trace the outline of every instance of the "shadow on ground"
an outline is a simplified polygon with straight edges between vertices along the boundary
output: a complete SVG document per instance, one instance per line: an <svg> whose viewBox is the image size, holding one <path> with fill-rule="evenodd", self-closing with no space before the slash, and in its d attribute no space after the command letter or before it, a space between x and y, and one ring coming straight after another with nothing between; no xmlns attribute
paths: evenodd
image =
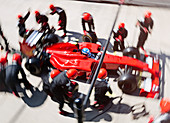
<svg viewBox="0 0 170 123"><path fill-rule="evenodd" d="M21 99L30 107L35 107L39 106L43 104L47 97L46 93L42 91L41 91L37 88L33 87L32 86L30 90L25 90L27 89L23 88L19 85L17 85L17 90L20 95L21 95ZM13 93L5 86L4 82L0 81L0 92L12 93L11 94Z"/></svg>
<svg viewBox="0 0 170 123"><path fill-rule="evenodd" d="M122 98L120 97L114 97L116 98L111 98L108 104L104 109L105 110L101 110L101 111L95 108L94 108L91 106L92 111L86 111L85 114L86 118L85 116L85 121L96 122L100 122L101 119L105 119L103 120L110 122L114 120L112 119L113 117L108 113L112 112L120 114L129 114L131 111L131 107L129 105L122 103L121 102ZM118 103L114 104L113 101L116 100L118 99Z"/></svg>

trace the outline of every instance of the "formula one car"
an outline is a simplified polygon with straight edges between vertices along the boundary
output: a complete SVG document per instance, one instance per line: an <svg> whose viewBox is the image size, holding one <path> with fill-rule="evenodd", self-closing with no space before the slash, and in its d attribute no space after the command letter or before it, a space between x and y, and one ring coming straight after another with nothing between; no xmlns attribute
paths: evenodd
<svg viewBox="0 0 170 123"><path fill-rule="evenodd" d="M144 95L145 96L154 98L155 96L159 94L159 77L160 75L159 60L154 57L141 55L137 49L133 47L128 47L123 51L122 55L118 55L106 53L104 59L102 66L102 67L112 71L113 70L117 70L119 74L118 83L119 88L125 93L131 93L136 90L137 87L139 82L144 81L144 87L142 87L140 95ZM68 69L73 68L78 70L79 71L79 75L86 75L87 78L93 71L95 71L96 66L99 62L99 59L89 58L85 55L81 54L81 50L84 48L89 48L91 52L92 53L98 57L99 52L102 53L101 49L101 45L93 43L87 42L81 42L83 43L79 43L79 47L76 46L70 43L57 43L50 46L44 46L38 53L33 55L32 57L28 57L28 59L25 65L26 69L27 69L31 72L29 73L36 75L40 75L42 71L42 69L44 65L50 67L56 68L62 71ZM142 73L146 73L150 74L150 77L144 77L143 78Z"/></svg>

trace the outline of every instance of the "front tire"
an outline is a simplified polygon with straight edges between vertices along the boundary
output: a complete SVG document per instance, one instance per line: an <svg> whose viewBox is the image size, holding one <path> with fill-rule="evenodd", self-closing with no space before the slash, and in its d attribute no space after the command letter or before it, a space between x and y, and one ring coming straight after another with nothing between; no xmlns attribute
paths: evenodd
<svg viewBox="0 0 170 123"><path fill-rule="evenodd" d="M123 91L121 92L129 94L135 91L137 87L137 81L135 76L131 74L126 73L126 74L121 75L118 80L118 87Z"/></svg>
<svg viewBox="0 0 170 123"><path fill-rule="evenodd" d="M140 59L140 54L138 49L134 47L127 47L129 48L125 48L123 51L123 56L126 56L138 59Z"/></svg>

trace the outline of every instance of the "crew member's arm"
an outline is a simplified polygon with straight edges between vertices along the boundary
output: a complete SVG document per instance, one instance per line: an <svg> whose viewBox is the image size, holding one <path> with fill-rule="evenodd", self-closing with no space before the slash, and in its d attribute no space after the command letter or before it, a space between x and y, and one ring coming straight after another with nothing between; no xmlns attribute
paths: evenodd
<svg viewBox="0 0 170 123"><path fill-rule="evenodd" d="M26 21L30 14L30 11L28 11L26 15L24 17L24 21Z"/></svg>
<svg viewBox="0 0 170 123"><path fill-rule="evenodd" d="M86 31L85 23L84 19L82 19L82 23L83 31Z"/></svg>
<svg viewBox="0 0 170 123"><path fill-rule="evenodd" d="M91 21L92 25L92 29L95 30L94 22L93 18Z"/></svg>
<svg viewBox="0 0 170 123"><path fill-rule="evenodd" d="M54 10L49 14L54 15L56 12L56 10Z"/></svg>

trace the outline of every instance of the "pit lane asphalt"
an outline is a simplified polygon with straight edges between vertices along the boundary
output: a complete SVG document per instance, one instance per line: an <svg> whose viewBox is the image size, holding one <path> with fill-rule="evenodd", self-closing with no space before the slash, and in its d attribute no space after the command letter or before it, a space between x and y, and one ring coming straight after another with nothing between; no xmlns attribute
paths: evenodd
<svg viewBox="0 0 170 123"><path fill-rule="evenodd" d="M17 21L17 15L21 13L24 15L27 11L29 7L31 10L31 14L26 23L26 27L29 29L33 28L38 30L39 26L35 21L34 11L38 10L43 13L49 12L48 6L52 3L65 9L67 15L68 21L67 25L68 35L64 40L65 41L69 40L73 36L78 38L83 34L81 23L81 14L86 11L91 13L93 16L96 29L96 33L99 39L103 44L108 38L118 9L118 5L112 4L91 3L75 1L57 0L58 1L48 0L36 0L36 2L33 0L25 1L27 0L4 0L6 1L0 0L1 4L0 5L1 14L0 15L0 20L4 34L7 38L11 46L17 49L19 49L18 41L22 41L18 34ZM26 71L29 80L37 89L32 90L34 96L31 96L31 92L27 91L27 94L31 97L26 97L22 99L17 98L8 92L0 91L0 123L51 123L57 122L58 123L63 123L68 122L73 123L77 122L68 106L63 108L71 112L70 116L63 116L58 114L58 104L54 102L41 91L42 89L41 79L37 77L30 75L28 71ZM137 19L143 16L143 14L146 10L150 10L152 12L155 25L154 26L152 34L148 36L148 40L146 41L145 48L148 52L152 52L154 54L158 54L162 62L162 75L161 82L162 80L161 95L163 97L170 97L169 92L170 83L168 82L170 77L169 75L170 71L169 63L170 53L169 47L170 47L169 39L170 40L169 32L170 24L168 24L170 10L167 8L141 7L137 6L127 6L123 5L120 12L115 28L115 30L120 22L124 22L127 29L128 29L129 33L125 43L126 46L136 46L137 40L139 33L139 29L135 27ZM106 108L103 113L94 109L88 108L85 111L85 122L97 122L104 123L108 122L119 123L143 123L148 121L148 117L151 115L155 116L159 115L159 100L155 99L149 99L142 97L123 94L123 96L121 92L118 88L116 82L113 82L114 77L111 77L109 82L111 85L115 97L118 97L122 95L122 99L119 104L119 98L113 100ZM139 119L133 120L132 115L130 111L130 107L134 105L140 103L144 103L146 106L146 110L150 114L143 117L141 116ZM54 25L57 29L57 24L58 16L56 15L52 16L48 14L50 26ZM90 86L80 82L80 92L86 94L87 94L88 86ZM62 32L60 31L55 32L61 36ZM93 96L90 96L91 102L93 104ZM111 43L108 49L111 53Z"/></svg>

